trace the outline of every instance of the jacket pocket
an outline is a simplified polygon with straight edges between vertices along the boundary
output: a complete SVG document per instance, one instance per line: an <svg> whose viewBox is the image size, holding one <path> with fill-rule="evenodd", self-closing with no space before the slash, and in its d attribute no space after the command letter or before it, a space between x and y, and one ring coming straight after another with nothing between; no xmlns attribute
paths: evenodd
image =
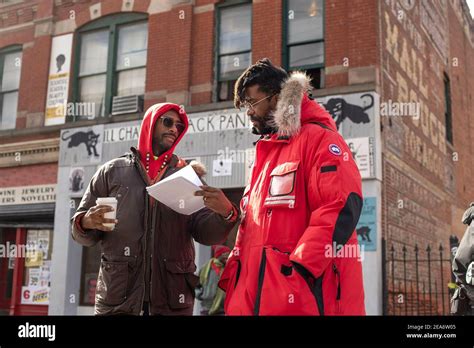
<svg viewBox="0 0 474 348"><path fill-rule="evenodd" d="M307 282L294 268L289 259L289 253L284 252L272 247L265 247L262 253L256 302L254 314L259 315L317 315L318 311L315 299Z"/></svg>
<svg viewBox="0 0 474 348"><path fill-rule="evenodd" d="M263 205L266 207L283 207L294 208L296 200L295 191L297 176L297 170L299 165L299 161L295 161L291 162L288 162L281 164L274 168L270 174L270 182L268 194Z"/></svg>
<svg viewBox="0 0 474 348"><path fill-rule="evenodd" d="M168 303L171 308L179 309L180 308L186 308L194 305L195 289L197 286L200 278L194 274L196 267L193 260L183 261L175 261L165 260L166 274L166 282L165 286L167 290L168 299Z"/></svg>
<svg viewBox="0 0 474 348"><path fill-rule="evenodd" d="M102 258L96 288L96 299L104 304L114 306L121 304L126 300L127 296L128 277L129 275L128 262L124 261L108 261Z"/></svg>

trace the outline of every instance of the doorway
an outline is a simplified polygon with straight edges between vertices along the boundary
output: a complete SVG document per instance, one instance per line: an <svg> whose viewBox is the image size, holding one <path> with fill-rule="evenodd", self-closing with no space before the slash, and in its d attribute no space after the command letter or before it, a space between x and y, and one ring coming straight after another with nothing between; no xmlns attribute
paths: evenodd
<svg viewBox="0 0 474 348"><path fill-rule="evenodd" d="M11 300L13 293L13 280L15 264L15 255L9 255L10 246L15 244L16 236L16 230L8 228L0 229L0 253L1 251L0 260L0 315L8 315L10 310Z"/></svg>

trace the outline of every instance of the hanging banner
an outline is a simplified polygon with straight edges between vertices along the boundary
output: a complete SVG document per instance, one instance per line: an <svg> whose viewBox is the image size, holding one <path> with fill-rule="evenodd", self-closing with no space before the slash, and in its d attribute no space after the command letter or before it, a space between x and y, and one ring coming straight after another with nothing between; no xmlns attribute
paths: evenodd
<svg viewBox="0 0 474 348"><path fill-rule="evenodd" d="M70 72L71 55L72 47L73 34L68 34L55 37L52 40L52 47L51 52L49 73L46 108L45 119L45 126L51 125L64 124L65 122Z"/></svg>

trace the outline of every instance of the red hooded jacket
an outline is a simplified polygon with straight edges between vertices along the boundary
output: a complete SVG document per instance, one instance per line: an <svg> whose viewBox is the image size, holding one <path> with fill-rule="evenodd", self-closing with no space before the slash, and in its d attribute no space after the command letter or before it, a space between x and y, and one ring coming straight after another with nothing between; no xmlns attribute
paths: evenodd
<svg viewBox="0 0 474 348"><path fill-rule="evenodd" d="M349 149L329 114L316 102L309 99L306 94L309 84L308 78L302 73L294 73L285 83L279 96L275 117L278 133L266 137L258 141L250 182L241 201L242 219L235 247L230 255L218 286L226 290L225 311L229 315L365 315L362 270L355 227L360 215L362 204L361 177Z"/></svg>
<svg viewBox="0 0 474 348"><path fill-rule="evenodd" d="M151 180L154 181L159 173L163 172L172 157L175 148L187 131L189 123L186 113L181 109L179 105L171 103L161 103L151 106L146 112L143 121L142 121L137 150L139 151L141 162L146 170ZM157 122L168 110L175 110L178 114L185 128L178 136L173 145L169 150L162 154L156 159L155 158L152 147L153 141L153 133Z"/></svg>

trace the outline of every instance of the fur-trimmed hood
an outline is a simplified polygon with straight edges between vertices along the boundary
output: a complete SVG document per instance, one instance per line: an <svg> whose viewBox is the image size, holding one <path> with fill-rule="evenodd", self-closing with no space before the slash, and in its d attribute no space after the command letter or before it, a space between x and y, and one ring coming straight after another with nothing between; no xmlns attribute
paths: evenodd
<svg viewBox="0 0 474 348"><path fill-rule="evenodd" d="M274 121L279 135L286 136L292 136L298 133L303 125L307 123L316 122L321 123L337 132L336 124L328 112L314 100L309 99L307 93L310 89L310 83L311 79L303 72L293 72L290 76L283 84L274 114Z"/></svg>

